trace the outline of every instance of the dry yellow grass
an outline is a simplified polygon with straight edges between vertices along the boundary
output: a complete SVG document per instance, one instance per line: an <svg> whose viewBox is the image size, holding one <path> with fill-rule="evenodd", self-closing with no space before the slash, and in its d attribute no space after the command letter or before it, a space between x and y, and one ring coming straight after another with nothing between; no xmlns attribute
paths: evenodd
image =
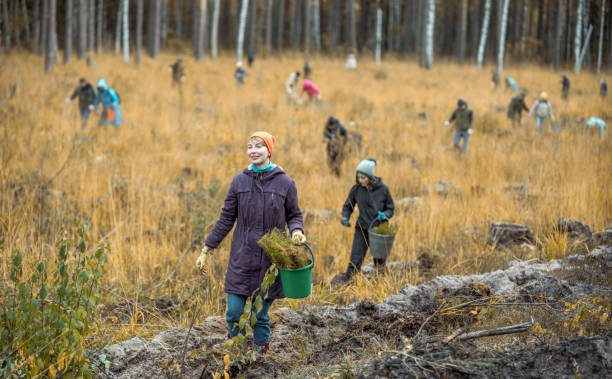
<svg viewBox="0 0 612 379"><path fill-rule="evenodd" d="M283 85L290 71L300 69L303 62L294 58L259 60L248 71L247 84L238 90L233 80L234 60L230 56L198 63L186 58L183 116L179 124L179 95L166 69L177 57L163 54L158 61L145 59L141 68L123 64L119 56L99 56L91 69L82 62L57 67L52 74L43 74L40 57L12 54L0 74L1 91L11 83L19 83L17 96L1 108L0 231L5 242L1 263L3 276L7 274L8 257L13 249L23 249L31 261L53 253L53 245L62 234L74 235L75 228L86 218L91 230L91 240L101 240L111 248L105 286L107 324L100 332L100 341L121 339L137 334L146 335L170 326L187 326L197 305L200 318L224 312L223 280L232 235L216 250L210 278L201 278L193 263L198 253L190 252L171 281L139 298L176 298L180 311L166 315L137 305L140 294L169 275L182 252L190 243L196 214L209 226L216 220L232 176L247 166L246 136L262 128L278 137L274 161L296 180L302 209L340 209L354 179L354 168L361 159L374 156L379 162L376 169L396 200L413 195L421 196L424 188L441 180L450 180L462 195L423 196L422 204L408 212L398 211L393 220L401 227L390 259L412 261L425 250L441 258L437 273L461 274L502 267L511 253L493 252L484 245L490 221L524 222L535 230L544 248L525 253L521 258L544 258L564 255L566 241L551 232L552 226L561 215L581 220L600 231L612 222L612 142L609 129L605 139L582 133L582 125L573 124L558 135L548 131L537 137L533 120L524 120L522 129L513 131L504 113L496 111L492 103L501 102L504 112L512 94L491 89L489 70L438 62L432 71L421 70L412 62L386 60L379 68L372 61L362 61L356 72L346 72L341 61L323 58L311 60L314 82L322 89L324 106L292 108L286 104ZM307 300L277 302L277 305L337 304L358 299L380 301L406 283L418 281L418 272L376 280L360 278L351 286L332 291L325 282L348 265L353 229L343 228L336 217L329 222L309 223L306 231L317 256L314 273L317 291ZM507 72L529 91L528 106L542 89L548 91L556 116L582 117L610 115L610 101L598 97L598 77L589 73L570 75L573 93L568 103L560 99L559 75L537 66L508 67ZM95 115L85 131L80 130L76 103L64 103L81 75L93 82L103 76L121 95L124 123L120 130L95 128ZM330 115L355 123L354 130L364 135L363 154L350 156L344 163L340 179L329 174L321 135L325 121ZM454 133L443 125L460 97L465 98L476 116L468 156L459 160L449 147ZM515 183L528 183L531 198L518 200L503 189ZM126 318L115 317L114 309L130 309ZM415 114L428 111L429 120L416 120Z"/></svg>

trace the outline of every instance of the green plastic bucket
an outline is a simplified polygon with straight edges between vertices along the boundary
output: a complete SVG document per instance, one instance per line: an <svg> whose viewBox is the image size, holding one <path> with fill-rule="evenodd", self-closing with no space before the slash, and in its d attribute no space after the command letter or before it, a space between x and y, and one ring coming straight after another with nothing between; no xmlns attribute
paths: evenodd
<svg viewBox="0 0 612 379"><path fill-rule="evenodd" d="M278 268L279 269L281 281L284 293L287 298L297 299L306 297L311 294L312 280L312 269L314 265L314 255L311 248L307 244L303 244L310 252L312 259L311 263L307 266L298 269Z"/></svg>
<svg viewBox="0 0 612 379"><path fill-rule="evenodd" d="M374 223L377 219L374 219L372 223L370 223L368 230L369 236L370 252L373 258L382 259L386 259L390 255L391 249L394 243L395 235L384 235L373 232L372 227Z"/></svg>

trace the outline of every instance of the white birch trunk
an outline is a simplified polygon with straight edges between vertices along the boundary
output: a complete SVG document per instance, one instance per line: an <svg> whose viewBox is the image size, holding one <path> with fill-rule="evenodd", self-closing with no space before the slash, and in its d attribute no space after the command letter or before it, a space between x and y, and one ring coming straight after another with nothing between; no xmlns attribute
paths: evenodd
<svg viewBox="0 0 612 379"><path fill-rule="evenodd" d="M500 73L503 71L503 64L505 45L507 25L507 19L509 4L509 0L504 1L503 9L501 27L500 38L498 48L498 53L497 72Z"/></svg>
<svg viewBox="0 0 612 379"><path fill-rule="evenodd" d="M426 35L425 58L425 67L430 70L433 66L434 52L434 39L435 7L436 3L435 0L428 0L427 22L426 27Z"/></svg>
<svg viewBox="0 0 612 379"><path fill-rule="evenodd" d="M319 0L313 0L313 37L316 49L319 51L321 46L320 31L320 17Z"/></svg>
<svg viewBox="0 0 612 379"><path fill-rule="evenodd" d="M214 0L213 21L212 25L211 38L211 55L212 59L216 59L218 51L218 28L219 20L220 4L220 0Z"/></svg>
<svg viewBox="0 0 612 379"><path fill-rule="evenodd" d="M130 63L129 40L129 0L123 0L123 43L124 63Z"/></svg>
<svg viewBox="0 0 612 379"><path fill-rule="evenodd" d="M574 45L575 64L574 68L574 72L577 73L580 71L580 54L582 25L582 21L584 4L584 0L578 0L578 9L576 17L577 21L576 20L576 25Z"/></svg>
<svg viewBox="0 0 612 379"><path fill-rule="evenodd" d="M597 71L597 73L600 73L601 69L602 53L603 42L604 26L605 26L604 22L604 18L606 6L606 0L602 0L601 10L600 11L601 15L600 30L599 43L598 50Z"/></svg>
<svg viewBox="0 0 612 379"><path fill-rule="evenodd" d="M484 54L488 33L489 24L491 9L491 0L485 0L485 12L482 26L477 58L477 65L478 69L481 69L483 65Z"/></svg>
<svg viewBox="0 0 612 379"><path fill-rule="evenodd" d="M589 29L588 29L584 44L579 58L578 65L578 71L576 71L576 73L580 73L581 65L585 56L589 43L593 28L592 25L589 25Z"/></svg>
<svg viewBox="0 0 612 379"><path fill-rule="evenodd" d="M237 62L242 63L243 52L244 38L246 24L246 20L249 0L242 0L242 4L239 22L238 38L237 45Z"/></svg>
<svg viewBox="0 0 612 379"><path fill-rule="evenodd" d="M377 17L376 38L376 64L379 65L381 60L381 55L382 33L382 22L383 12L381 8L380 7L377 11Z"/></svg>

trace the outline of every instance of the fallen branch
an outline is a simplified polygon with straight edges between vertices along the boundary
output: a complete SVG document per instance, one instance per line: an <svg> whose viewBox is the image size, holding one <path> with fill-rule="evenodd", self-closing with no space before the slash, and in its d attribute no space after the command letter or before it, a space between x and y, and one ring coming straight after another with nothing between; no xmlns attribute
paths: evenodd
<svg viewBox="0 0 612 379"><path fill-rule="evenodd" d="M444 307L445 303L442 303L438 308L438 309L426 319L424 321L421 325L417 332L413 338L413 341L417 339L419 336L422 330L427 323Z"/></svg>
<svg viewBox="0 0 612 379"><path fill-rule="evenodd" d="M524 332L530 329L534 324L534 320L532 315L529 322L508 326L492 329L478 331L474 332L466 333L457 336L457 339L462 341L467 340L485 337L518 333Z"/></svg>
<svg viewBox="0 0 612 379"><path fill-rule="evenodd" d="M492 329L478 331L474 332L464 333L462 329L459 329L449 335L444 335L432 336L425 339L424 343L443 342L448 343L456 339L462 341L492 336L503 335L525 332L531 328L535 323L532 315L529 322L508 326Z"/></svg>

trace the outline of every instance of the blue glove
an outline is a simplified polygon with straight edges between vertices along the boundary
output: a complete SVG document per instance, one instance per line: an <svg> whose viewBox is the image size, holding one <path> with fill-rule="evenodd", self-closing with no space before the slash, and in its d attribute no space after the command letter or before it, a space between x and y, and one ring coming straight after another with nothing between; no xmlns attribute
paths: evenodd
<svg viewBox="0 0 612 379"><path fill-rule="evenodd" d="M379 220L383 221L387 219L387 216L382 211L378 211L378 217L377 215L378 220Z"/></svg>
<svg viewBox="0 0 612 379"><path fill-rule="evenodd" d="M346 227L350 227L349 219L345 217L343 217L341 221L341 225L345 226Z"/></svg>

